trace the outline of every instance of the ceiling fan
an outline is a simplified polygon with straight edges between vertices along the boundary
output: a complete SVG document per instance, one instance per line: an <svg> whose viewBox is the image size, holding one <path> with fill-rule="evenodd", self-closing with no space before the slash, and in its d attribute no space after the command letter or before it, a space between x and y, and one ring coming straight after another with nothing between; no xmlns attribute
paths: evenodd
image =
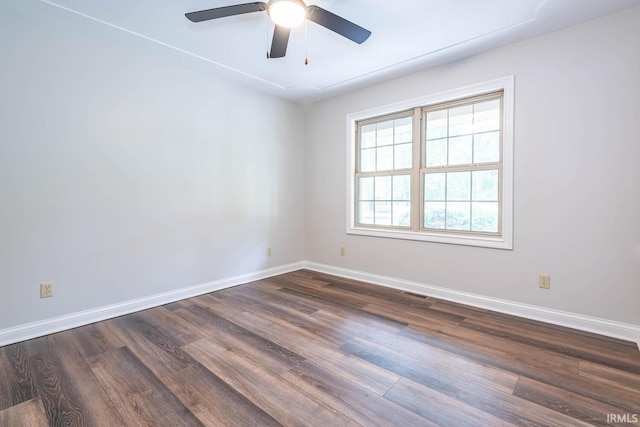
<svg viewBox="0 0 640 427"><path fill-rule="evenodd" d="M200 22L214 19L266 10L275 25L270 51L266 54L270 58L280 58L285 56L291 28L303 23L305 19L316 23L356 43L361 44L370 36L371 32L343 18L315 5L307 5L301 0L270 0L266 2L256 2L233 5L188 13L184 14L191 22Z"/></svg>

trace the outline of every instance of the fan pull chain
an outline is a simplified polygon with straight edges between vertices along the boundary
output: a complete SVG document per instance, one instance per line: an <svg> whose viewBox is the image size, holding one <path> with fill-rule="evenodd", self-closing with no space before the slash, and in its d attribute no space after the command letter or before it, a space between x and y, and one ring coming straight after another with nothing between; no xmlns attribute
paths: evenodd
<svg viewBox="0 0 640 427"><path fill-rule="evenodd" d="M308 65L308 39L307 26L307 22L306 18L304 22L305 32L305 59L304 61L305 65Z"/></svg>
<svg viewBox="0 0 640 427"><path fill-rule="evenodd" d="M270 36L269 31L270 23L268 17L268 15L265 19L266 26L267 42L266 56L268 60L270 57Z"/></svg>

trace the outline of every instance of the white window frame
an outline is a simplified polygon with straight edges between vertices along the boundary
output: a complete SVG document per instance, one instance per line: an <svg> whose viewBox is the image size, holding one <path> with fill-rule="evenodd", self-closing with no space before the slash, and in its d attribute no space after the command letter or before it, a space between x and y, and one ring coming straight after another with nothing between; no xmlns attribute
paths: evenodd
<svg viewBox="0 0 640 427"><path fill-rule="evenodd" d="M347 115L347 172L346 176L347 194L347 234L454 244L512 250L513 246L513 194L514 112L514 75L408 100ZM502 119L502 179L500 184L501 197L501 236L495 236L431 232L395 229L381 229L380 227L356 225L356 186L355 181L357 152L357 122L421 107L425 107L490 93L503 90ZM420 138L418 134L414 138L414 145L421 146ZM418 150L414 146L414 153Z"/></svg>

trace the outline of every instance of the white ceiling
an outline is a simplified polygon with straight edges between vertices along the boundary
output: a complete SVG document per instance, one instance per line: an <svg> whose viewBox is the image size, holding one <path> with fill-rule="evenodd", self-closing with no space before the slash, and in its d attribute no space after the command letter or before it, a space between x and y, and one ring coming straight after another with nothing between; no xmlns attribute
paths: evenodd
<svg viewBox="0 0 640 427"><path fill-rule="evenodd" d="M45 3L62 8L94 21L96 25L108 25L212 63L212 75L223 75L291 100L306 102L333 95L391 77L400 75L572 25L639 5L640 0L308 0L306 4L315 4L370 30L372 36L360 46L310 21L306 27L306 44L304 26L292 30L286 57L279 59L266 59L273 27L265 11L192 24L183 13L242 3L250 0L191 0L169 1L147 0L40 0ZM306 56L310 64L303 64Z"/></svg>

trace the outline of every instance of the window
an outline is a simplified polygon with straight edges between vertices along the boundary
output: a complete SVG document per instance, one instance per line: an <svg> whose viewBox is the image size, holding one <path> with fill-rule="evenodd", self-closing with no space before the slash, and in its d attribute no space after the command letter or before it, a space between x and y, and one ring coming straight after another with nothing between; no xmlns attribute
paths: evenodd
<svg viewBox="0 0 640 427"><path fill-rule="evenodd" d="M348 233L511 249L512 203L511 199L513 136L513 76L478 85L349 116L349 204Z"/></svg>
<svg viewBox="0 0 640 427"><path fill-rule="evenodd" d="M444 105L438 105L423 109L424 137L423 159L420 171L421 181L424 191L423 203L422 228L428 230L473 233L483 233L500 236L501 232L500 221L500 178L502 166L501 159L501 117L503 92L500 92Z"/></svg>
<svg viewBox="0 0 640 427"><path fill-rule="evenodd" d="M413 117L407 113L378 120L359 123L358 128L359 137L357 185L358 191L357 212L358 224L363 224L379 226L410 227L411 195L411 184L413 141Z"/></svg>

